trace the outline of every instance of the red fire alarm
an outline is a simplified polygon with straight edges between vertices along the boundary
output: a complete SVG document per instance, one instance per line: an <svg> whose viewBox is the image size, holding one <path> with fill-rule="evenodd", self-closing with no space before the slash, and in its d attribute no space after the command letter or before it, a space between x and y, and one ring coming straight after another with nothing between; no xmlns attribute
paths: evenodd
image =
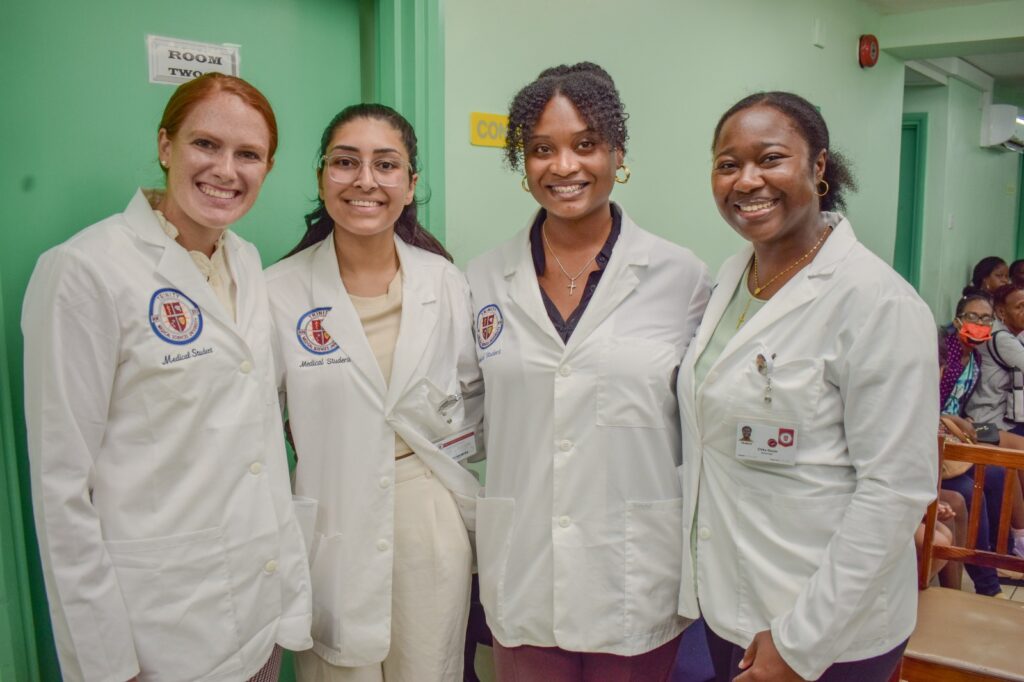
<svg viewBox="0 0 1024 682"><path fill-rule="evenodd" d="M862 68L869 68L875 66L879 57L879 44L877 38L870 34L860 35L859 44L859 63Z"/></svg>

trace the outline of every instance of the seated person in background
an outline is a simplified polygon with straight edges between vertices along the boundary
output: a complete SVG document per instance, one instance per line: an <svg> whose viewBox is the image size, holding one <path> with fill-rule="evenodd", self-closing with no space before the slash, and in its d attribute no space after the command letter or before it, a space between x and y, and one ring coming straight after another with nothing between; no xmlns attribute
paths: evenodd
<svg viewBox="0 0 1024 682"><path fill-rule="evenodd" d="M1024 344L1017 337L1024 329L1024 285L1010 283L997 289L994 295L995 318L991 323L991 338L977 347L980 360L980 375L966 405L966 413L975 424L991 423L1001 431L1010 432L1015 435L1024 435L1024 423L1012 422L1012 408L1008 411L1007 407L1011 401L1012 380L1011 371L1015 369L1024 372ZM1004 447L1024 447L1024 441L1001 438L999 444Z"/></svg>
<svg viewBox="0 0 1024 682"><path fill-rule="evenodd" d="M1024 259L1019 259L1012 262L1009 266L1009 272L1011 283L1024 284Z"/></svg>
<svg viewBox="0 0 1024 682"><path fill-rule="evenodd" d="M991 295L996 289L1009 283L1010 279L1009 268L1004 260L996 256L990 256L982 259L974 266L970 286L985 291Z"/></svg>

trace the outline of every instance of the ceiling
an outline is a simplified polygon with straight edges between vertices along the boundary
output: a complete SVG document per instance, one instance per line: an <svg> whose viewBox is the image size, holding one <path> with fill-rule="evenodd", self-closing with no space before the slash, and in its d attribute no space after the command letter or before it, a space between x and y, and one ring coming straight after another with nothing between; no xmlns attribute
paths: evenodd
<svg viewBox="0 0 1024 682"><path fill-rule="evenodd" d="M996 0L863 0L866 4L874 8L883 14L895 14L926 10L931 10L951 7L984 4Z"/></svg>
<svg viewBox="0 0 1024 682"><path fill-rule="evenodd" d="M1024 88L1024 51L979 54L969 53L943 55L960 57L975 67L993 77L996 81L997 85L1017 89ZM882 15L909 13L917 11L984 4L996 0L862 0L868 5L879 11ZM932 84L932 81L909 69L907 69L907 86Z"/></svg>

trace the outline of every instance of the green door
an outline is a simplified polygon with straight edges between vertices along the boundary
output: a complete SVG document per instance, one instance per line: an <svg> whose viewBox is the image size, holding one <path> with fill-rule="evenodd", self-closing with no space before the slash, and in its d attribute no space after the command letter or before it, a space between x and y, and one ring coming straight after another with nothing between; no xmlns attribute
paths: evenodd
<svg viewBox="0 0 1024 682"><path fill-rule="evenodd" d="M915 287L919 287L922 230L925 147L927 114L904 114L901 141L897 227L893 261L893 268Z"/></svg>
<svg viewBox="0 0 1024 682"><path fill-rule="evenodd" d="M0 327L0 579L0 681L60 680L37 553L30 504L22 404L20 304L37 255L102 217L123 210L137 186L159 186L162 176L156 163L156 134L161 111L174 86L148 83L147 34L214 43L240 44L241 75L263 90L274 107L281 131L276 164L255 207L236 230L258 245L266 263L276 260L297 242L304 229L302 218L316 196L313 168L315 152L323 126L341 107L362 100L360 0L181 0L173 2L38 0L6 3L0 25L0 61L5 64L0 112L0 284L6 305Z"/></svg>

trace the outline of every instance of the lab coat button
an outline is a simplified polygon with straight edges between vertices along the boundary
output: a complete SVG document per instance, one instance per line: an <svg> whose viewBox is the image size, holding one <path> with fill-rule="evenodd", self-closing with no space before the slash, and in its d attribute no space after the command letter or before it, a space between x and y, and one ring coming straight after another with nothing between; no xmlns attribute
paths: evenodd
<svg viewBox="0 0 1024 682"><path fill-rule="evenodd" d="M567 365L562 365L559 369L560 376L564 377L568 377L571 373L571 368Z"/></svg>
<svg viewBox="0 0 1024 682"><path fill-rule="evenodd" d="M384 539L380 539L377 543L377 549L380 551L386 551L389 549L390 545L388 541Z"/></svg>
<svg viewBox="0 0 1024 682"><path fill-rule="evenodd" d="M569 516L562 516L559 520L559 525L563 528L568 528L571 524L571 520Z"/></svg>
<svg viewBox="0 0 1024 682"><path fill-rule="evenodd" d="M561 451L566 452L572 449L572 442L569 440L563 440L559 443L559 447Z"/></svg>
<svg viewBox="0 0 1024 682"><path fill-rule="evenodd" d="M706 527L700 527L698 531L698 536L700 540L706 540L710 539L711 535L710 529Z"/></svg>
<svg viewBox="0 0 1024 682"><path fill-rule="evenodd" d="M264 569L267 574L273 574L277 569L277 564L276 560L270 560L266 562Z"/></svg>
<svg viewBox="0 0 1024 682"><path fill-rule="evenodd" d="M247 374L251 372L253 368L252 363L246 360L241 363L239 370L244 374Z"/></svg>
<svg viewBox="0 0 1024 682"><path fill-rule="evenodd" d="M385 489L389 487L391 482L390 478L386 476L379 478L379 488Z"/></svg>
<svg viewBox="0 0 1024 682"><path fill-rule="evenodd" d="M251 474L256 475L260 474L262 470L262 464L259 462L254 462L250 465L249 470Z"/></svg>

